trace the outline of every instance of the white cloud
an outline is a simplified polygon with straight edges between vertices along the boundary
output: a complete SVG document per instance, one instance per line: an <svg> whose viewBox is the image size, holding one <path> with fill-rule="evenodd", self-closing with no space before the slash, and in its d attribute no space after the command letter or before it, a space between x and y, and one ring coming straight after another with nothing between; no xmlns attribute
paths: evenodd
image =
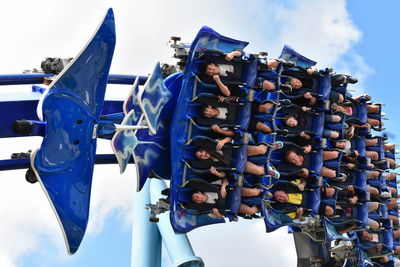
<svg viewBox="0 0 400 267"><path fill-rule="evenodd" d="M183 41L191 41L200 27L206 25L229 37L250 41L248 52L269 51L271 56L278 56L284 43L289 44L309 58L317 60L321 67L334 65L341 71L353 73L359 78L365 78L372 70L352 48L362 35L351 20L344 0L334 1L325 0L317 1L308 0L283 2L276 0L230 1L226 0L220 1L184 2L176 0L155 2L151 1L119 1L112 2L116 18L117 43L112 66L112 73L135 74L148 74L157 60L171 61L172 50L166 44L171 35L183 36ZM46 1L24 2L24 9L18 1L3 3L0 19L0 34L6 38L0 43L0 73L16 73L28 68L39 67L41 60L48 56L74 56L92 34L98 22L110 4L106 1L73 1ZM48 246L59 248L56 257L65 257L63 241L55 218L38 184L30 185L24 182L24 171L0 172L2 183L0 190L0 209L2 216L0 223L0 266L15 267L20 256L37 251L45 252ZM208 266L220 266L222 256L227 266L265 266L265 262L259 260L261 256L277 263L271 266L286 266L295 265L295 256L291 239L284 229L271 234L266 234L261 221L235 223L200 228L190 234L196 253L205 259ZM88 235L98 234L106 217L117 210L124 224L130 221L131 199L134 188L133 166L125 176L119 176L117 166L96 167L92 195L91 219L88 228ZM40 141L36 139L36 143L21 139L13 141L0 140L2 147L0 154L2 159L8 157L8 153L23 151L37 146ZM121 90L123 96L130 89L126 87L116 88L111 90ZM211 236L216 239L209 242ZM108 148L101 149L110 152Z"/></svg>
<svg viewBox="0 0 400 267"><path fill-rule="evenodd" d="M287 228L284 227L272 233L266 233L264 223L262 219L250 220L242 220L237 223L227 223L198 228L189 233L189 237L197 256L202 257L207 266L213 267L222 266L250 266L254 267L263 266L286 266L284 267L296 266L297 260L295 249L293 243L293 236L287 233Z"/></svg>

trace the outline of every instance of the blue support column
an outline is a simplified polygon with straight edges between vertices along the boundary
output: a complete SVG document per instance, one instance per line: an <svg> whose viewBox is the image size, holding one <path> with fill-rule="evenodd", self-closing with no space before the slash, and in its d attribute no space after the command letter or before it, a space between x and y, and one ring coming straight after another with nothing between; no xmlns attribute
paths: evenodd
<svg viewBox="0 0 400 267"><path fill-rule="evenodd" d="M135 193L133 213L134 215L132 229L132 240L131 267L161 267L161 237L156 224L149 221L150 213L145 209L145 205L150 203L150 179L148 179L140 192Z"/></svg>
<svg viewBox="0 0 400 267"><path fill-rule="evenodd" d="M177 267L204 267L204 264L201 258L195 256L193 250L189 241L186 234L178 234L174 232L170 223L170 215L169 211L162 214L158 215L159 221L157 224L159 231L161 234L163 242L167 250L172 263L172 266ZM161 191L167 187L164 180L156 179L147 179L147 184L150 180L150 193L151 203L154 204L161 198L163 198L163 195L161 195Z"/></svg>

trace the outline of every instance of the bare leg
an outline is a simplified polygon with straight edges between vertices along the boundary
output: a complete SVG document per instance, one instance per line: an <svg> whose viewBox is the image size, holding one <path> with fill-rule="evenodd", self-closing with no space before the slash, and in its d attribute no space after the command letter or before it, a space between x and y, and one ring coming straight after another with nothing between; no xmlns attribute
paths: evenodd
<svg viewBox="0 0 400 267"><path fill-rule="evenodd" d="M250 207L248 205L244 204L240 204L239 211L240 213L249 215L253 215L259 211L259 210L256 206Z"/></svg>
<svg viewBox="0 0 400 267"><path fill-rule="evenodd" d="M367 109L368 113L378 113L380 108L379 107L378 105L367 105Z"/></svg>
<svg viewBox="0 0 400 267"><path fill-rule="evenodd" d="M378 172L380 171L376 171L372 170L368 172L369 174L367 178L373 179L378 177L380 173Z"/></svg>
<svg viewBox="0 0 400 267"><path fill-rule="evenodd" d="M325 177L331 178L335 178L336 176L336 172L334 170L324 167L322 167L321 175Z"/></svg>
<svg viewBox="0 0 400 267"><path fill-rule="evenodd" d="M271 109L274 105L274 103L267 103L260 105L258 110L260 113L265 112Z"/></svg>
<svg viewBox="0 0 400 267"><path fill-rule="evenodd" d="M247 161L246 163L245 172L252 174L259 175L264 175L265 171L263 166L259 166L251 162Z"/></svg>
<svg viewBox="0 0 400 267"><path fill-rule="evenodd" d="M264 80L262 83L262 88L270 91L271 90L275 89L275 84L267 80Z"/></svg>
<svg viewBox="0 0 400 267"><path fill-rule="evenodd" d="M327 206L325 208L324 214L327 216L332 216L334 214L334 210L331 208L333 207Z"/></svg>
<svg viewBox="0 0 400 267"><path fill-rule="evenodd" d="M396 144L384 144L384 147L385 151L389 151L394 149L395 145Z"/></svg>
<svg viewBox="0 0 400 267"><path fill-rule="evenodd" d="M374 221L376 220L368 219L368 223L369 227L375 230L376 230L380 227L379 226L378 222Z"/></svg>
<svg viewBox="0 0 400 267"><path fill-rule="evenodd" d="M378 144L378 139L376 138L372 139L365 139L366 146L374 146Z"/></svg>
<svg viewBox="0 0 400 267"><path fill-rule="evenodd" d="M389 215L388 214L388 218L393 221L393 223L397 224L399 222L399 218L397 216Z"/></svg>
<svg viewBox="0 0 400 267"><path fill-rule="evenodd" d="M337 101L337 103L343 103L344 99L343 95L341 94L340 93Z"/></svg>
<svg viewBox="0 0 400 267"><path fill-rule="evenodd" d="M335 139L339 137L339 133L336 131L332 131L330 135L331 138Z"/></svg>
<svg viewBox="0 0 400 267"><path fill-rule="evenodd" d="M242 197L249 197L258 196L261 192L261 190L257 188L254 188L242 187L241 190Z"/></svg>
<svg viewBox="0 0 400 267"><path fill-rule="evenodd" d="M261 144L256 146L252 145L248 145L247 148L247 155L250 156L261 155L266 153L267 151L267 146L263 144Z"/></svg>
<svg viewBox="0 0 400 267"><path fill-rule="evenodd" d="M337 151L323 151L323 160L326 161L324 160L329 160L337 158L339 156L339 152Z"/></svg>
<svg viewBox="0 0 400 267"><path fill-rule="evenodd" d="M372 212L377 210L379 207L379 203L377 202L367 202L368 208L368 212Z"/></svg>
<svg viewBox="0 0 400 267"><path fill-rule="evenodd" d="M257 122L256 126L256 130L260 131L264 133L268 133L272 132L271 128L265 124L261 122Z"/></svg>
<svg viewBox="0 0 400 267"><path fill-rule="evenodd" d="M384 124L379 121L380 120L368 118L368 124L370 124L372 126L379 126Z"/></svg>
<svg viewBox="0 0 400 267"><path fill-rule="evenodd" d="M332 120L330 121L335 122L340 122L341 118L340 116L336 115L332 115Z"/></svg>
<svg viewBox="0 0 400 267"><path fill-rule="evenodd" d="M395 162L392 158L387 158L385 157L386 160L388 160L391 167L395 166L396 163Z"/></svg>
<svg viewBox="0 0 400 267"><path fill-rule="evenodd" d="M372 159L373 160L378 160L378 153L375 151L366 151L366 156Z"/></svg>
<svg viewBox="0 0 400 267"><path fill-rule="evenodd" d="M272 60L268 60L267 65L269 68L276 68L279 64L280 62L276 59L270 59Z"/></svg>
<svg viewBox="0 0 400 267"><path fill-rule="evenodd" d="M368 191L371 193L369 194L375 195L379 195L379 190L377 188L370 186L368 189Z"/></svg>
<svg viewBox="0 0 400 267"><path fill-rule="evenodd" d="M326 187L325 189L326 193L326 196L329 197L333 196L335 192L335 189L330 187Z"/></svg>

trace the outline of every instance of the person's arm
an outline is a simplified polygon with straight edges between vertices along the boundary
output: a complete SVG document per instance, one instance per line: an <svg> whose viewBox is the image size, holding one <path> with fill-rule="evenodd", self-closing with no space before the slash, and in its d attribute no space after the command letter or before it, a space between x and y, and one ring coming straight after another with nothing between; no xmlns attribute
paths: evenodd
<svg viewBox="0 0 400 267"><path fill-rule="evenodd" d="M240 98L236 96L230 96L226 97L222 96L218 96L219 102L234 102L238 100Z"/></svg>
<svg viewBox="0 0 400 267"><path fill-rule="evenodd" d="M297 185L297 187L300 191L304 191L306 184L307 183L303 180L300 184Z"/></svg>
<svg viewBox="0 0 400 267"><path fill-rule="evenodd" d="M226 61L230 61L235 57L240 57L242 55L241 51L233 51L229 53L226 53L225 55L225 59Z"/></svg>
<svg viewBox="0 0 400 267"><path fill-rule="evenodd" d="M343 234L348 232L351 231L356 228L356 225L354 224L340 231L337 232L342 235Z"/></svg>
<svg viewBox="0 0 400 267"><path fill-rule="evenodd" d="M307 74L310 75L311 75L315 72L319 70L314 66L311 67L307 69Z"/></svg>
<svg viewBox="0 0 400 267"><path fill-rule="evenodd" d="M355 204L356 204L359 198L357 197L359 196L354 196L350 198L349 199L349 203L354 205Z"/></svg>
<svg viewBox="0 0 400 267"><path fill-rule="evenodd" d="M223 215L217 210L219 209L213 208L211 214L218 218L223 218Z"/></svg>
<svg viewBox="0 0 400 267"><path fill-rule="evenodd" d="M299 135L301 137L307 140L310 140L311 138L312 137L303 131L301 131Z"/></svg>
<svg viewBox="0 0 400 267"><path fill-rule="evenodd" d="M224 198L227 196L226 185L227 187L227 179L223 179L222 182L220 190L221 197Z"/></svg>
<svg viewBox="0 0 400 267"><path fill-rule="evenodd" d="M226 173L225 172L219 171L213 166L210 169L210 173L220 178L221 178L221 179L226 177Z"/></svg>
<svg viewBox="0 0 400 267"><path fill-rule="evenodd" d="M297 207L296 213L296 217L294 218L299 218L303 213L303 209L304 208L300 207L298 209Z"/></svg>
<svg viewBox="0 0 400 267"><path fill-rule="evenodd" d="M211 126L212 130L216 132L229 137L233 137L234 136L234 132L230 130L224 130L220 128L221 127L216 124L215 124Z"/></svg>
<svg viewBox="0 0 400 267"><path fill-rule="evenodd" d="M217 145L216 146L216 150L218 151L222 149L225 144L231 142L232 140L232 138L230 137L226 137L223 139L218 141Z"/></svg>
<svg viewBox="0 0 400 267"><path fill-rule="evenodd" d="M301 168L300 173L299 171L298 176L302 177L303 178L307 178L309 174L309 173L308 169L304 168Z"/></svg>
<svg viewBox="0 0 400 267"><path fill-rule="evenodd" d="M304 150L302 151L306 154L307 154L311 152L312 146L311 145L307 145L303 147Z"/></svg>
<svg viewBox="0 0 400 267"><path fill-rule="evenodd" d="M219 75L214 75L213 78L216 83L222 94L226 96L230 96L231 93L230 92L227 86L222 83Z"/></svg>

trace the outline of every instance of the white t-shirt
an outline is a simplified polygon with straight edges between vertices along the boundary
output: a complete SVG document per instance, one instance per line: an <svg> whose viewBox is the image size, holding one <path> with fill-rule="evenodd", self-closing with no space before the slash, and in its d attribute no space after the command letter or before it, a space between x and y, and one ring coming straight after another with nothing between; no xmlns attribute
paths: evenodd
<svg viewBox="0 0 400 267"><path fill-rule="evenodd" d="M234 71L234 67L233 65L225 64L218 64L218 66L220 70L220 71L219 75L222 76L227 76L229 72L230 73L233 73Z"/></svg>
<svg viewBox="0 0 400 267"><path fill-rule="evenodd" d="M227 108L223 107L218 107L217 109L219 110L219 114L216 118L220 119L224 119L225 120L227 118L228 112Z"/></svg>
<svg viewBox="0 0 400 267"><path fill-rule="evenodd" d="M208 197L208 201L207 199L206 203L211 204L215 204L218 199L218 193L212 192L205 192L204 195L205 193Z"/></svg>

